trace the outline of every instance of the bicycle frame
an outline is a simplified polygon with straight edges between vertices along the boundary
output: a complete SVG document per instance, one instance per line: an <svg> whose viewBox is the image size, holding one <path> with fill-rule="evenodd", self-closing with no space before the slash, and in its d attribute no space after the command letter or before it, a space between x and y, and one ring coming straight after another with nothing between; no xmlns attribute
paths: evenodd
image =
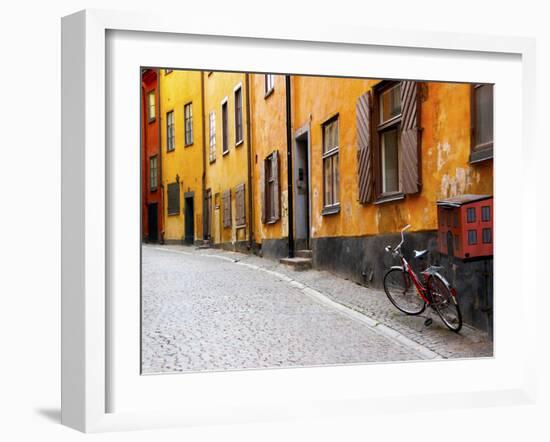
<svg viewBox="0 0 550 442"><path fill-rule="evenodd" d="M404 242L404 231L405 231L412 226L408 225L401 230L401 241L392 251L391 246L386 246L386 250L399 257L401 261L402 266L394 266L391 268L397 268L401 269L409 275L416 289L418 296L429 306L432 302L429 298L427 285L427 281L430 274L429 268L421 272L425 279L426 285L422 282L403 255L401 251L401 247ZM453 300L456 304L456 290L448 284L444 278L437 273L438 275L448 287L453 297ZM405 281L406 285L407 281Z"/></svg>

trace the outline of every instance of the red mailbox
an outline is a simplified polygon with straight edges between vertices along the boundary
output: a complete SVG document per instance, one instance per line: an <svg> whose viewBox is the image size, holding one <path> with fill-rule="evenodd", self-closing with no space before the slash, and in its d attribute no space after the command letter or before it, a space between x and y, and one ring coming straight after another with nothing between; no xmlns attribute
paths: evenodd
<svg viewBox="0 0 550 442"><path fill-rule="evenodd" d="M438 248L440 253L465 259L493 256L493 197L488 195L472 195L466 194L437 202L438 208Z"/></svg>

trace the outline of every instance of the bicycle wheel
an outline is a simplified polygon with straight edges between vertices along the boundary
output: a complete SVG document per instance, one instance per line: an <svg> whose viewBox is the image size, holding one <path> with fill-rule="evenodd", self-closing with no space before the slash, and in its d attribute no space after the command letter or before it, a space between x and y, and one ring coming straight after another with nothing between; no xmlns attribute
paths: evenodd
<svg viewBox="0 0 550 442"><path fill-rule="evenodd" d="M391 268L386 274L384 278L384 289L391 303L399 310L408 315L418 315L424 311L426 304L424 300L419 297L408 273L399 268Z"/></svg>
<svg viewBox="0 0 550 442"><path fill-rule="evenodd" d="M438 314L446 326L451 330L455 332L461 331L462 323L462 318L460 309L457 300L451 293L447 285L439 275L431 275L428 281L428 291L432 299L432 303L431 305Z"/></svg>

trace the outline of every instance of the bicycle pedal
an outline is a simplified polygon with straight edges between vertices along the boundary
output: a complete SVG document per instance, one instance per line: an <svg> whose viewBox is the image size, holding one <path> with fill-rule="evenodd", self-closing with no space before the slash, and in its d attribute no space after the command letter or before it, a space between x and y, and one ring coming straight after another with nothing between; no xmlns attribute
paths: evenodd
<svg viewBox="0 0 550 442"><path fill-rule="evenodd" d="M433 321L431 318L427 318L424 322L424 326L428 327L428 326L432 325Z"/></svg>

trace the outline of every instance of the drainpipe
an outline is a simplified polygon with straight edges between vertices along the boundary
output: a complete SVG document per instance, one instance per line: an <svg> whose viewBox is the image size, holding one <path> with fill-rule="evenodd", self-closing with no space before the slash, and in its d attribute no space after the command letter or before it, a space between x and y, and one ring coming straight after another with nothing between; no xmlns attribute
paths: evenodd
<svg viewBox="0 0 550 442"><path fill-rule="evenodd" d="M287 194L288 204L288 244L289 248L288 253L289 258L294 258L294 244L293 201L292 156L292 137L291 114L291 79L290 75L285 75L286 91L286 118L287 140L287 178L288 190Z"/></svg>
<svg viewBox="0 0 550 442"><path fill-rule="evenodd" d="M200 71L201 77L201 131L203 152L202 159L202 174L201 178L202 186L202 200L203 212L202 216L203 222L203 242L206 238L207 226L207 221L211 221L207 219L208 208L206 205L206 154L205 131L205 117L204 98L205 94L204 75L204 71Z"/></svg>
<svg viewBox="0 0 550 442"><path fill-rule="evenodd" d="M247 72L245 75L246 101L246 121L248 168L248 196L249 218L249 250L252 251L254 243L254 213L252 189L252 146L250 116L251 112L250 107L250 77Z"/></svg>
<svg viewBox="0 0 550 442"><path fill-rule="evenodd" d="M159 220L161 225L160 228L160 235L159 240L160 244L164 244L164 236L165 232L164 227L164 187L162 177L162 157L161 134L161 111L160 107L161 99L161 92L160 69L156 69L157 81L157 109L158 118L157 122L158 126L158 138L157 142L158 154L158 169L159 189L160 193L159 206L160 215Z"/></svg>

